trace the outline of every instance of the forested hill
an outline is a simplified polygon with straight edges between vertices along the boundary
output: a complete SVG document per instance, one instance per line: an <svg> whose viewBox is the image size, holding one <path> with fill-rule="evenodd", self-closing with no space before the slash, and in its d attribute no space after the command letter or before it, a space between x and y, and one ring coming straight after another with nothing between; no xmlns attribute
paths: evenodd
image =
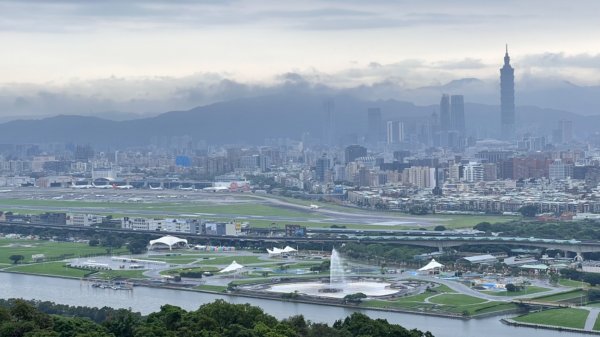
<svg viewBox="0 0 600 337"><path fill-rule="evenodd" d="M363 314L355 313L341 321L337 321L331 326L324 324L307 322L302 316L295 316L285 320L279 320L265 313L260 308L244 304L230 304L222 300L203 305L197 311L187 311L175 306L167 305L163 306L160 311L144 317L123 309L72 307L45 302L28 302L21 300L0 300L0 336L23 337L351 337L356 336L385 337L434 337L428 332L424 333L418 330L408 330L398 325L394 325L380 319L374 320Z"/></svg>

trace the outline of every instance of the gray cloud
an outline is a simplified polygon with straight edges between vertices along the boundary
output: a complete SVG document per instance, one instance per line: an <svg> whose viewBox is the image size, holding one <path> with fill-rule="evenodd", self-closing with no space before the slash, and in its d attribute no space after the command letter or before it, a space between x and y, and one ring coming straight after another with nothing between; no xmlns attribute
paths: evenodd
<svg viewBox="0 0 600 337"><path fill-rule="evenodd" d="M178 26L196 27L236 25L260 25L275 26L306 30L337 30L424 26L489 24L516 18L530 17L526 15L489 14L489 8L483 12L484 6L474 3L469 14L455 11L444 2L438 1L436 6L423 6L417 3L397 2L391 1L365 2L308 1L293 3L283 3L275 1L219 0L203 0L199 1L185 0L140 0L124 1L114 0L100 1L40 0L8 1L0 1L0 28L4 30L57 32L84 31L105 25L118 25L132 29ZM430 12L428 8L440 8L441 12Z"/></svg>
<svg viewBox="0 0 600 337"><path fill-rule="evenodd" d="M488 65L477 59L464 59L430 62L414 59L388 64L374 61L361 66L357 65L337 72L322 72L315 69L283 73L275 76L270 82L258 83L237 81L231 74L217 73L200 73L183 77L140 77L136 78L114 77L92 80L77 80L62 84L34 84L12 83L0 85L0 116L33 116L63 114L74 114L95 115L108 111L120 111L138 114L154 114L166 111L187 109L220 101L286 92L293 93L306 93L317 92L323 94L343 93L365 99L399 99L424 104L435 103L442 92L459 93L465 94L471 102L490 103L495 104L497 99L497 64ZM566 77L557 77L551 81L541 75L517 68L519 96L523 102L539 104L539 95L529 101L523 99L523 93L551 89L564 85ZM470 72L483 71L489 77L479 77L483 81L458 81L445 85L455 79L460 79ZM567 58L572 61L582 59L584 65L590 65L589 57ZM544 63L549 66L554 66L556 61ZM534 59L536 55L523 58Z"/></svg>
<svg viewBox="0 0 600 337"><path fill-rule="evenodd" d="M530 67L557 68L566 68L570 67L579 68L600 68L600 54L580 54L570 55L563 52L559 53L546 53L526 56L519 59L519 64L523 66Z"/></svg>

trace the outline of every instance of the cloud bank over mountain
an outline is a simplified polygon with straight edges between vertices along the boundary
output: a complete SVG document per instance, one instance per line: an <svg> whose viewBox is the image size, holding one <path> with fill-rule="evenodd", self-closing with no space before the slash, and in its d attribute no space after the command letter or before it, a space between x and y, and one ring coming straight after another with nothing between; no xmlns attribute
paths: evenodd
<svg viewBox="0 0 600 337"><path fill-rule="evenodd" d="M499 79L493 76L453 79L455 69L479 70L493 68L477 60L466 59L430 64L415 60L409 60L393 64L372 63L362 67L358 66L334 73L326 73L315 70L290 72L278 75L266 82L245 82L236 80L228 74L202 73L184 77L112 77L94 80L76 80L61 84L54 83L34 84L10 83L0 85L0 121L58 115L75 115L94 116L117 120L149 116L172 110L184 110L223 101L276 94L298 94L349 95L362 100L382 100L393 99L423 105L437 104L442 93L463 94L468 102L492 105L497 105L499 101ZM547 76L541 76L532 71L524 71L517 67L516 99L517 105L529 105L568 111L584 115L600 114L600 85L577 85L558 74L549 72ZM575 66L593 68L596 58L582 56L574 59L568 58L566 65L546 55L554 68L570 69ZM433 76L441 79L425 85L416 85ZM522 63L539 64L526 58ZM564 55L557 55L557 59L565 59Z"/></svg>

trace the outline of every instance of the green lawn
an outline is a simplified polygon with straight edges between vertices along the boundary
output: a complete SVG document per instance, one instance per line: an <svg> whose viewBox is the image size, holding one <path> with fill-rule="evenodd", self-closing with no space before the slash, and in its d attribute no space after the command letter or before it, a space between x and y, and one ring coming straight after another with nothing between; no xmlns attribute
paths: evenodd
<svg viewBox="0 0 600 337"><path fill-rule="evenodd" d="M203 204L187 202L153 202L131 203L90 201L62 200L36 200L14 199L0 199L0 208L8 209L12 206L26 207L27 209L36 210L36 207L56 207L56 209L75 208L85 208L92 209L97 208L99 213L106 213L105 209L109 208L117 210L138 211L162 211L172 213L176 212L187 213L206 213L218 215L220 214L243 215L270 216L295 217L306 218L322 218L317 214L311 213L308 209L304 211L252 202L232 204ZM25 212L22 208L19 212Z"/></svg>
<svg viewBox="0 0 600 337"><path fill-rule="evenodd" d="M49 262L45 263L37 263L12 266L6 269L8 271L13 271L24 272L34 274L71 277L80 278L87 275L99 278L110 279L119 277L120 278L146 278L143 276L144 270L119 270L101 271L91 274L93 271L66 267L66 262Z"/></svg>
<svg viewBox="0 0 600 337"><path fill-rule="evenodd" d="M578 300L582 298L583 297L585 302L586 296L586 294L581 290L573 290L575 291L570 291L547 296L537 297L532 300L537 300L543 302L558 302L572 300Z"/></svg>
<svg viewBox="0 0 600 337"><path fill-rule="evenodd" d="M240 264L245 266L251 264L264 263L269 261L260 260L258 256L244 255L240 256L227 256L219 257L208 259L204 259L197 262L197 264L202 265L228 265L235 261Z"/></svg>
<svg viewBox="0 0 600 337"><path fill-rule="evenodd" d="M512 319L519 322L539 324L564 327L577 328L583 329L589 312L583 309L567 308L562 309L551 309L540 312L532 313L517 317Z"/></svg>
<svg viewBox="0 0 600 337"><path fill-rule="evenodd" d="M534 286L526 286L526 288L525 289L513 292L503 291L480 291L483 293L495 296L517 296L534 294L536 293L548 291L551 289L542 287Z"/></svg>
<svg viewBox="0 0 600 337"><path fill-rule="evenodd" d="M429 302L437 304L455 306L459 306L475 304L486 302L486 300L462 294L441 294L443 295L436 296L429 299Z"/></svg>
<svg viewBox="0 0 600 337"><path fill-rule="evenodd" d="M151 255L145 259L157 261L163 261L172 264L186 264L193 263L196 265L227 265L235 261L240 264L244 265L260 263L270 263L266 260L260 260L258 256L248 255L239 255L235 256L229 255L225 256L213 254L211 255L192 255L185 254L181 255L164 256L156 255Z"/></svg>
<svg viewBox="0 0 600 337"><path fill-rule="evenodd" d="M595 323L593 327L593 330L597 330L596 331L600 330L600 315L599 313L596 319Z"/></svg>
<svg viewBox="0 0 600 337"><path fill-rule="evenodd" d="M482 222L497 223L513 221L519 218L512 216L488 215L457 215L435 214L431 215L422 216L423 219L427 220L440 219L439 224L451 229L464 228L471 228L476 225Z"/></svg>
<svg viewBox="0 0 600 337"><path fill-rule="evenodd" d="M214 292L225 292L223 291L227 290L227 286L215 285L200 285L196 287L193 289L202 290Z"/></svg>
<svg viewBox="0 0 600 337"><path fill-rule="evenodd" d="M89 271L66 267L66 262L50 262L48 263L39 263L31 264L19 265L5 269L8 271L15 271L28 273L35 274L57 276L61 276L79 278L83 277L91 271Z"/></svg>
<svg viewBox="0 0 600 337"><path fill-rule="evenodd" d="M489 302L471 297L471 299L458 301L456 298L452 299L444 299L442 300L451 303L462 303L459 305L452 305L428 303L424 303L423 300L431 295L429 292L428 296L419 295L407 297L391 301L381 300L367 300L362 303L363 307L385 308L392 309L405 309L417 311L430 311L450 313L460 315L465 315L472 316L496 312L502 312L516 309L518 305L511 303L493 301ZM431 300L444 296L467 296L465 295L457 295L445 294L431 298Z"/></svg>
<svg viewBox="0 0 600 337"><path fill-rule="evenodd" d="M568 287L579 288L587 287L590 285L589 284L584 282L561 278L560 280L559 278L559 284L562 286Z"/></svg>
<svg viewBox="0 0 600 337"><path fill-rule="evenodd" d="M15 255L24 255L24 262L30 262L33 254L44 254L48 258L59 257L63 256L70 257L76 257L91 254L106 254L106 247L92 247L85 243L57 242L38 240L0 239L0 263L12 263L8 256ZM113 251L116 253L123 253L127 250L123 248Z"/></svg>

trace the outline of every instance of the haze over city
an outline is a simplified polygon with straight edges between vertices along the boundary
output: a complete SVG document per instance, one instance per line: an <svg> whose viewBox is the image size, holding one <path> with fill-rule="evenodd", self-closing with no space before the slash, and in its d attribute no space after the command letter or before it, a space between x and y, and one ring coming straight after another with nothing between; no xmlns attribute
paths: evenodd
<svg viewBox="0 0 600 337"><path fill-rule="evenodd" d="M0 0L0 209L0 334L15 337L53 336L136 337L160 336L337 337L581 337L600 333L600 43L600 1L474 1L309 0L297 2L266 0Z"/></svg>

